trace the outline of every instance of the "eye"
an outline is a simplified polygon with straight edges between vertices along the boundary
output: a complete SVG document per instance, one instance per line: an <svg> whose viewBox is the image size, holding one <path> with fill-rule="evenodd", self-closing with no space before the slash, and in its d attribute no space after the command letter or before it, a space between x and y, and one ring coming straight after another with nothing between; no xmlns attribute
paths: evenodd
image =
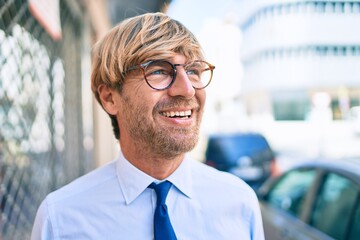
<svg viewBox="0 0 360 240"><path fill-rule="evenodd" d="M159 76L164 75L162 76L167 76L171 75L173 70L171 65L168 63L164 61L153 61L155 62L151 62L146 68L145 73L146 71L146 76Z"/></svg>
<svg viewBox="0 0 360 240"><path fill-rule="evenodd" d="M145 76L146 80L152 84L158 83L162 83L166 84L172 80L173 76L173 70L172 65L167 62L163 61L156 61L152 62L146 67L145 72ZM160 88L164 87L165 86L161 86ZM154 86L157 87L159 86Z"/></svg>
<svg viewBox="0 0 360 240"><path fill-rule="evenodd" d="M186 72L189 77L192 81L200 81L201 79L201 75L204 69L203 68L200 63L193 63L186 66Z"/></svg>
<svg viewBox="0 0 360 240"><path fill-rule="evenodd" d="M160 66L152 65L147 67L145 73L146 71L146 76L149 77L154 76L152 77L159 76L166 76L170 75L169 69L163 66Z"/></svg>
<svg viewBox="0 0 360 240"><path fill-rule="evenodd" d="M164 75L168 74L167 70L165 69L158 69L156 70L152 70L146 75L162 75L166 74Z"/></svg>
<svg viewBox="0 0 360 240"><path fill-rule="evenodd" d="M196 75L200 76L200 69L194 69L196 68L192 69L187 69L186 71L188 75Z"/></svg>

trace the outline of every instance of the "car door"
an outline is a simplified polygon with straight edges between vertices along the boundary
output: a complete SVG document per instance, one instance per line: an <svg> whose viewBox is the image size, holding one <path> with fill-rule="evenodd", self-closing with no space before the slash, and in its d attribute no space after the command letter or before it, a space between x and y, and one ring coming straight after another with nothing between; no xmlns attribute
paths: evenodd
<svg viewBox="0 0 360 240"><path fill-rule="evenodd" d="M352 221L351 226L349 230L349 236L347 240L356 240L360 239L360 199L359 197L354 211L354 215Z"/></svg>
<svg viewBox="0 0 360 240"><path fill-rule="evenodd" d="M283 176L270 187L268 192L261 194L261 191L259 196L264 226L265 236L267 240L279 240L284 239L288 240L307 239L331 239L306 224L302 220L303 210L307 201L307 197L312 188L317 176L317 171L314 169L294 169Z"/></svg>
<svg viewBox="0 0 360 240"><path fill-rule="evenodd" d="M341 240L354 239L360 239L359 228L360 226L359 221L359 187L352 181L345 176L334 172L329 172L325 174L320 188L316 196L312 211L310 210L309 225L321 231L332 238Z"/></svg>

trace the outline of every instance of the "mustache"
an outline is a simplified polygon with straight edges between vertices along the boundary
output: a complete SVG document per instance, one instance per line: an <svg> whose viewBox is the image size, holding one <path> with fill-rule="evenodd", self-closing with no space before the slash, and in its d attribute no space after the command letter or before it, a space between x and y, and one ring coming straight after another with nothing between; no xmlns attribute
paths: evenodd
<svg viewBox="0 0 360 240"><path fill-rule="evenodd" d="M159 111L163 109L169 108L184 107L189 107L195 109L199 109L200 107L199 101L195 98L189 99L184 99L184 98L180 96L176 96L159 102L155 105L155 110Z"/></svg>

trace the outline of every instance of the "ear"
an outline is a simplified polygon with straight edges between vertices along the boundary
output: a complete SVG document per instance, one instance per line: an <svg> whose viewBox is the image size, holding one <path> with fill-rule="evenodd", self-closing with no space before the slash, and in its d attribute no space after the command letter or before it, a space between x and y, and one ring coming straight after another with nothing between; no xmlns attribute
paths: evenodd
<svg viewBox="0 0 360 240"><path fill-rule="evenodd" d="M118 113L119 109L118 102L119 100L115 98L120 94L117 91L111 88L105 84L100 84L98 87L98 92L99 96L102 106L107 113L111 115L115 115Z"/></svg>

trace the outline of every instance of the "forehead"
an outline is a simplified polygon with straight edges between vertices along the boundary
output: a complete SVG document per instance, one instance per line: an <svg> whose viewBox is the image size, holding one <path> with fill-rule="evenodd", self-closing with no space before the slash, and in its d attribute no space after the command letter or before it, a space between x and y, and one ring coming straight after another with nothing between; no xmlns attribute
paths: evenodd
<svg viewBox="0 0 360 240"><path fill-rule="evenodd" d="M160 58L162 57L157 57L149 59L148 61L155 60L164 60L174 64L187 64L193 62L197 60L204 60L200 58L195 58L191 57L191 58L185 56L182 54L178 53L171 56L167 57Z"/></svg>
<svg viewBox="0 0 360 240"><path fill-rule="evenodd" d="M196 48L192 46L187 46L185 51L184 47L179 49L172 49L168 48L165 46L160 46L162 47L156 46L158 47L151 48L144 54L140 53L134 60L131 65L144 63L153 60L166 60L172 62L181 61L186 62L190 62L196 60L204 60L203 54Z"/></svg>
<svg viewBox="0 0 360 240"><path fill-rule="evenodd" d="M175 54L172 58L168 59L167 60L175 64L183 64L187 62L187 58L184 55L180 54Z"/></svg>

